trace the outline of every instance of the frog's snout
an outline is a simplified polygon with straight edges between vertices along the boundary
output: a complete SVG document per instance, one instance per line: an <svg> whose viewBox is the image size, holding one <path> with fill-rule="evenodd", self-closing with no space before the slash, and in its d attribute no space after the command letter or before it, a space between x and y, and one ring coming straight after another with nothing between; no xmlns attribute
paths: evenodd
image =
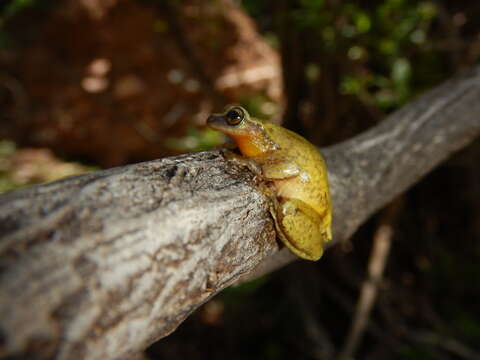
<svg viewBox="0 0 480 360"><path fill-rule="evenodd" d="M207 125L213 128L214 129L222 129L224 128L226 124L225 117L224 115L220 115L212 114L207 119Z"/></svg>

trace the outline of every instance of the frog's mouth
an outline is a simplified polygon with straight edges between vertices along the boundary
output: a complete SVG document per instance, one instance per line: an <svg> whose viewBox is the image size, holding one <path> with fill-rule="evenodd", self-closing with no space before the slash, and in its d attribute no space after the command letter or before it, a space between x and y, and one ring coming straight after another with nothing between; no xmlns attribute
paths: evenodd
<svg viewBox="0 0 480 360"><path fill-rule="evenodd" d="M227 131L230 126L228 124L224 115L220 115L212 114L214 115L210 115L207 119L207 125L212 128L219 131Z"/></svg>

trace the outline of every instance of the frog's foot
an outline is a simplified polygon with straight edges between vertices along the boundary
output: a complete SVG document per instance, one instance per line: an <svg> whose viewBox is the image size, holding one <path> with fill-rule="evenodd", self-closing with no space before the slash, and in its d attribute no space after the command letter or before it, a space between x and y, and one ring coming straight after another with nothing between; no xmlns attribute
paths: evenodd
<svg viewBox="0 0 480 360"><path fill-rule="evenodd" d="M329 232L328 228L324 229L322 217L312 208L307 204L302 201L294 199L279 200L275 220L278 235L287 248L301 258L309 260L317 260L323 255L323 243L329 240Z"/></svg>

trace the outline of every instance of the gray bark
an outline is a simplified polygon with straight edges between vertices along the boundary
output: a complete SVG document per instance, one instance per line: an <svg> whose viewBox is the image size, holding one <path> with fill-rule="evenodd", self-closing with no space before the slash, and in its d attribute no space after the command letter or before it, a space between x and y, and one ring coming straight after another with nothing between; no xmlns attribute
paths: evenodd
<svg viewBox="0 0 480 360"><path fill-rule="evenodd" d="M126 358L173 331L189 314L222 289L240 279L265 273L294 259L286 250L279 250L268 208L268 200L258 187L258 180L247 169L226 161L218 150L162 159L93 173L9 193L0 197L0 356L15 355L27 358L90 359L115 359ZM413 184L453 153L474 140L480 133L480 67L473 71L446 83L402 109L369 131L348 141L323 150L327 160L334 204L334 244L348 238L370 215Z"/></svg>

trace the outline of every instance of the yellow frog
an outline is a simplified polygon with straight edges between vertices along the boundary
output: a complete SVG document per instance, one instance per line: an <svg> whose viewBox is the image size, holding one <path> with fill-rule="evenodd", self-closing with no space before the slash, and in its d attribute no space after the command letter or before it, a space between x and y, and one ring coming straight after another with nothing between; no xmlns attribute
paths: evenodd
<svg viewBox="0 0 480 360"><path fill-rule="evenodd" d="M226 134L234 140L245 160L251 169L256 169L257 174L266 180L272 182L275 194L270 212L274 218L277 232L280 239L292 252L302 258L310 260L317 260L322 256L324 243L332 239L331 225L332 215L332 208L325 162L323 158L316 148L301 136L278 125L269 121L252 118L245 109L239 106L228 107L224 114L213 114L208 118L207 123L210 127Z"/></svg>

